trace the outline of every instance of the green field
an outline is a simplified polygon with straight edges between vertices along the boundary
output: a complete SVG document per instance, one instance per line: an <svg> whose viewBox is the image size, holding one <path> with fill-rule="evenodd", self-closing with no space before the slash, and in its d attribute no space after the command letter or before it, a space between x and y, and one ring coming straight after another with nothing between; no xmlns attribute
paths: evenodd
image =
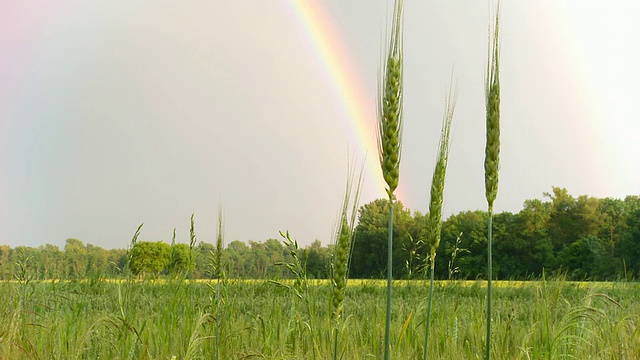
<svg viewBox="0 0 640 360"><path fill-rule="evenodd" d="M0 282L0 359L210 359L214 357L216 334L215 283L176 281L93 281L77 282ZM592 283L555 280L525 282L496 282L494 291L493 350L494 359L640 359L640 283ZM331 288L328 282L312 282L300 300L291 290L266 281L229 281L222 288L223 302L219 310L220 359L328 359L332 357ZM433 359L475 359L484 357L484 313L486 292L483 281L436 282L430 353ZM377 359L382 357L385 314L385 290L382 281L349 281L345 300L339 347L343 359ZM427 287L420 281L395 282L392 316L392 354L395 359L416 359L422 356Z"/></svg>

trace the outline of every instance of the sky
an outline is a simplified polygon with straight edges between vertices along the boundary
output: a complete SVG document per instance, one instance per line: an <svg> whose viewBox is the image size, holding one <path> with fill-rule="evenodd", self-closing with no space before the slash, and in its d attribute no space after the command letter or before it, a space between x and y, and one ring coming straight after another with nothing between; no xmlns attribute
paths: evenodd
<svg viewBox="0 0 640 360"><path fill-rule="evenodd" d="M38 246L47 243L63 247L69 237L106 248L126 248L139 223L144 223L139 240L169 242L175 227L179 242L188 243L190 217L193 212L198 241L215 242L218 208L224 209L225 241L263 241L287 230L304 246L317 239L330 244L344 195L349 164L356 160L364 174L360 205L385 196L376 147L376 102L380 62L383 57L392 4L390 0L170 1L91 2L66 0L54 3L42 0L27 3L2 2L0 10L0 244ZM501 166L496 211L518 212L526 199L540 198L554 186L567 188L570 194L620 198L640 194L640 49L638 45L640 3L632 0L561 0L507 1L501 2ZM452 0L446 2L405 0L404 29L404 133L398 197L412 211L426 212L446 97L453 78L458 96L452 128L452 142L445 191L444 216L468 210L487 209L484 194L484 83L492 2Z"/></svg>

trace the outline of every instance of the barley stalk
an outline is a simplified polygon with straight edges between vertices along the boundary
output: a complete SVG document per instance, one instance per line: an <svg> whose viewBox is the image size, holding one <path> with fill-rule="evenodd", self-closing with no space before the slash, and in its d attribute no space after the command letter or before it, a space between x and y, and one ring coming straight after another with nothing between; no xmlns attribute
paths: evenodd
<svg viewBox="0 0 640 360"><path fill-rule="evenodd" d="M486 344L486 359L490 360L491 356L491 325L492 303L492 225L493 205L497 196L498 186L499 159L500 145L500 92L499 69L499 56L500 52L499 39L499 1L495 13L495 24L493 30L493 34L489 34L489 46L487 70L485 87L486 99L486 127L485 170L485 193L488 205L489 220L488 223L488 249L487 253L488 257L487 276L487 321Z"/></svg>
<svg viewBox="0 0 640 360"><path fill-rule="evenodd" d="M337 235L335 250L333 272L333 297L332 301L333 309L333 319L337 322L340 318L346 285L346 280L347 268L351 244L351 236L347 219L347 214L343 212L340 219L339 231Z"/></svg>
<svg viewBox="0 0 640 360"><path fill-rule="evenodd" d="M355 193L353 197L353 205L350 220L348 214L348 207L351 200L351 193L353 185L354 171L355 167L351 166L348 172L346 189L339 222L334 241L335 247L335 251L332 263L332 280L333 286L332 297L334 332L334 350L333 359L337 360L339 326L348 276L348 271L353 245L354 231L363 171L364 167L362 167L356 184Z"/></svg>
<svg viewBox="0 0 640 360"><path fill-rule="evenodd" d="M439 245L441 237L442 219L442 214L444 195L445 180L450 146L450 135L451 125L454 113L456 99L455 90L450 90L448 98L446 102L446 111L443 120L437 160L432 179L430 194L431 198L429 208L429 238L431 265L432 269L434 267L435 253Z"/></svg>
<svg viewBox="0 0 640 360"><path fill-rule="evenodd" d="M197 239L195 233L194 213L192 213L190 220L190 233L189 254L189 263L188 268L188 270L191 266L195 261L195 259L193 255L193 250L196 244Z"/></svg>
<svg viewBox="0 0 640 360"><path fill-rule="evenodd" d="M220 345L220 331L221 323L220 310L222 301L221 290L221 281L224 275L222 260L222 255L224 238L223 215L223 210L221 205L218 211L218 225L216 245L216 250L215 254L212 254L213 272L216 279L216 283L215 326L215 359L219 359Z"/></svg>
<svg viewBox="0 0 640 360"><path fill-rule="evenodd" d="M486 94L486 136L485 159L484 165L485 171L485 193L488 204L489 211L492 212L494 202L497 196L498 186L499 159L500 147L500 92L499 69L499 34L498 30L499 20L499 13L496 11L496 16L494 32L489 55L489 60L485 90Z"/></svg>
<svg viewBox="0 0 640 360"><path fill-rule="evenodd" d="M403 0L396 0L394 6L392 29L385 61L382 73L384 78L379 85L378 124L378 150L383 176L387 186L386 192L389 198L389 216L387 262L387 287L384 360L389 360L390 350L391 303L392 295L392 275L393 233L393 205L395 198L394 192L398 185L402 137L403 71L403 42L402 38L403 28L402 24Z"/></svg>
<svg viewBox="0 0 640 360"><path fill-rule="evenodd" d="M342 305L346 288L348 257L351 245L351 234L349 230L346 213L342 211L339 229L336 241L336 252L334 256L333 273L333 288L332 297L334 330L334 344L333 359L338 360L338 354L339 322L341 315Z"/></svg>
<svg viewBox="0 0 640 360"><path fill-rule="evenodd" d="M431 313L433 295L434 275L436 251L440 243L442 223L442 213L446 172L450 147L450 131L455 108L456 96L452 84L446 104L446 110L443 120L437 160L432 179L430 196L429 215L428 240L430 247L430 282L427 313L425 342L423 352L425 360L428 358L428 347L430 331Z"/></svg>
<svg viewBox="0 0 640 360"><path fill-rule="evenodd" d="M223 273L222 256L224 240L223 217L223 210L220 206L218 213L218 225L216 245L216 252L213 260L214 268L214 273L217 279L219 280L223 277Z"/></svg>
<svg viewBox="0 0 640 360"><path fill-rule="evenodd" d="M172 276L176 276L176 271L175 267L176 255L175 241L176 237L176 228L174 228L173 231L172 239L171 244L171 249L169 261L169 274Z"/></svg>

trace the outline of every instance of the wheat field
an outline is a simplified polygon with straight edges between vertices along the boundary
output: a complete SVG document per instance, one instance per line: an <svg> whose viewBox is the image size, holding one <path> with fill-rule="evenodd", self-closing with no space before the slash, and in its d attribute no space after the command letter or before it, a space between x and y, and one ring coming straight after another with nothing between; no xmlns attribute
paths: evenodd
<svg viewBox="0 0 640 360"><path fill-rule="evenodd" d="M0 282L0 359L212 359L215 349L215 288L206 283L180 280L111 282L110 281ZM640 359L640 301L640 285L636 283L582 283L555 279L544 281L494 283L493 332L492 357L496 359ZM220 313L220 359L328 359L333 355L331 284L327 280L309 282L306 296L302 300L289 289L264 280L242 281L229 279L223 285ZM436 281L429 352L432 357L440 359L477 359L484 355L484 314L486 290L482 281ZM339 342L339 359L380 359L383 354L383 330L385 326L385 281L351 280L346 290L342 311L343 320ZM391 335L391 357L398 359L416 359L423 353L427 281L394 281Z"/></svg>

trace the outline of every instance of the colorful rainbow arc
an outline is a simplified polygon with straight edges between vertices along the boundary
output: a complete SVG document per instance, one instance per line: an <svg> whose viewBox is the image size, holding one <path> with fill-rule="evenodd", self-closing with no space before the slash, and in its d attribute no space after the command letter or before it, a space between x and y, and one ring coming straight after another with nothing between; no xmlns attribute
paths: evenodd
<svg viewBox="0 0 640 360"><path fill-rule="evenodd" d="M366 156L365 172L367 177L375 181L378 197L385 197L385 186L378 159L376 131L376 102L364 85L364 83L345 40L327 8L321 1L315 0L300 1L292 0L288 3L295 14L296 20L304 30L311 42L313 49L318 55L324 68L344 106L345 113L351 138L355 141ZM396 194L400 200L406 203L400 185Z"/></svg>

